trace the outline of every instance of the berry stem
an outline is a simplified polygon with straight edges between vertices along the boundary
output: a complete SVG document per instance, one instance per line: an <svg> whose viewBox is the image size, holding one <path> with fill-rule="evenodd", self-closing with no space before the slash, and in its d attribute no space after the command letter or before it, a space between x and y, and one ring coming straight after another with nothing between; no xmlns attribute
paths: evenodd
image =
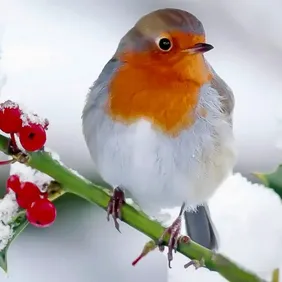
<svg viewBox="0 0 282 282"><path fill-rule="evenodd" d="M15 133L10 133L10 137L11 137L9 140L8 151L7 149L8 154L13 155L15 155L19 153L20 152L22 151L18 148L15 136Z"/></svg>
<svg viewBox="0 0 282 282"><path fill-rule="evenodd" d="M12 133L10 134L11 140L11 144L16 150L18 147L16 141L15 134L16 133Z"/></svg>
<svg viewBox="0 0 282 282"><path fill-rule="evenodd" d="M9 159L11 160L0 161L0 166L3 165L7 165L12 163L16 161L13 159Z"/></svg>
<svg viewBox="0 0 282 282"><path fill-rule="evenodd" d="M19 150L16 142L15 135L14 133L11 133L10 136L11 137L9 146L9 150L11 150L11 152L17 152ZM13 157L12 159L3 161L0 161L0 166L3 165L7 165L12 163L16 161L15 160Z"/></svg>

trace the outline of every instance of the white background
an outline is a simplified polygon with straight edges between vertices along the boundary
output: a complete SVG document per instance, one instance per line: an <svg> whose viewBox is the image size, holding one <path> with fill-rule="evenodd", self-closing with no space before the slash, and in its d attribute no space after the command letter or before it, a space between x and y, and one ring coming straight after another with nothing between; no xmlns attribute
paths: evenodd
<svg viewBox="0 0 282 282"><path fill-rule="evenodd" d="M0 0L0 46L2 50L1 71L4 86L1 92L1 100L11 99L22 103L50 120L47 146L58 152L65 163L89 178L96 178L81 132L81 112L88 89L114 51L120 38L134 23L143 14L157 8L166 7L183 8L192 12L203 21L209 41L216 48L206 55L213 66L232 88L236 97L236 106L234 116L234 127L239 153L237 169L245 174L255 171L270 171L282 162L282 141L282 39L280 35L282 2L278 0L237 0L167 1L61 0L17 0ZM134 269L130 264L148 238L122 224L122 235L116 233L111 224L106 224L104 212L70 196L70 200L59 204L59 216L53 227L43 230L28 228L12 246L9 253L9 281L54 282L65 280L70 282L123 281L148 281L154 277L154 281L167 281L166 264L164 257L158 253L152 254ZM277 200L267 201L263 192L261 198L255 190L251 193L237 192L233 189L225 195L228 206L222 200L213 201L212 210L223 241L236 240L229 243L238 251L242 245L236 238L247 239L256 246L251 254L241 247L241 255L258 263L250 266L257 271L265 261L266 271L280 264L281 245L274 245L270 263L263 253L256 254L263 239L277 242L272 238L264 238L265 234L282 237L280 220L282 215L271 211L275 202L279 211ZM205 276L200 270L198 275L187 273L187 281L206 281L212 277L217 281L221 281L215 273ZM8 170L1 167L1 179L5 179ZM222 226L221 215L217 212L225 213L226 226ZM242 226L250 228L250 232L242 231ZM0 274L0 281L6 276ZM249 210L250 202L253 210Z"/></svg>

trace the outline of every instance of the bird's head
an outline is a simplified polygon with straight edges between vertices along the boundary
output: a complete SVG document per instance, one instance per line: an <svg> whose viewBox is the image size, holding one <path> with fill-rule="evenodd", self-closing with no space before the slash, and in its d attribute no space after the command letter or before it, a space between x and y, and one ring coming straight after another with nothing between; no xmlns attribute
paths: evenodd
<svg viewBox="0 0 282 282"><path fill-rule="evenodd" d="M150 13L142 17L135 25L121 40L115 55L119 60L133 66L146 68L152 72L156 72L164 74L167 73L170 75L174 73L184 79L188 79L200 83L205 83L209 76L209 72L202 54L214 48L212 45L206 43L205 32L202 23L193 15L189 12L177 9L161 9Z"/></svg>

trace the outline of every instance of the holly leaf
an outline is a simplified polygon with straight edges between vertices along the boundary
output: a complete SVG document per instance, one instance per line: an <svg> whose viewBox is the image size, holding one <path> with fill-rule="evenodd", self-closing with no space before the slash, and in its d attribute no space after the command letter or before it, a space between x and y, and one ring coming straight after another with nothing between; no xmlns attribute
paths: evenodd
<svg viewBox="0 0 282 282"><path fill-rule="evenodd" d="M277 169L273 172L268 174L258 173L253 173L253 175L260 179L260 180L265 186L270 188L274 190L279 196L282 200L282 165L279 165Z"/></svg>
<svg viewBox="0 0 282 282"><path fill-rule="evenodd" d="M10 224L13 229L13 235L9 241L5 248L0 251L0 266L4 271L6 273L8 272L7 253L9 248L11 244L20 233L27 227L28 223L25 214L21 214L15 218Z"/></svg>

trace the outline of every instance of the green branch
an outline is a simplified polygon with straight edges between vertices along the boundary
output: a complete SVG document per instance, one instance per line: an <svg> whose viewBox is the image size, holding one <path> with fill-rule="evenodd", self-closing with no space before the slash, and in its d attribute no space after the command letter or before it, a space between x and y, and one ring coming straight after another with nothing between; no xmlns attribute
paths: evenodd
<svg viewBox="0 0 282 282"><path fill-rule="evenodd" d="M47 152L36 152L29 154L29 159L27 165L48 175L58 181L66 192L72 193L90 202L99 206L105 210L110 199L110 195L111 191L107 189L94 184L75 173L63 165L58 161L52 158L51 154ZM220 254L216 254L194 242L190 242L187 244L181 243L178 248L178 252L191 259L199 261L203 260L206 267L212 271L216 271L219 273L229 281L234 282L258 282L263 280L233 263L227 258ZM157 240L165 229L157 222L152 220L144 213L127 204L122 207L122 217L124 222L143 233L152 239ZM8 145L9 139L1 135L0 136L0 150L7 154L8 154ZM166 237L165 244L168 242Z"/></svg>

